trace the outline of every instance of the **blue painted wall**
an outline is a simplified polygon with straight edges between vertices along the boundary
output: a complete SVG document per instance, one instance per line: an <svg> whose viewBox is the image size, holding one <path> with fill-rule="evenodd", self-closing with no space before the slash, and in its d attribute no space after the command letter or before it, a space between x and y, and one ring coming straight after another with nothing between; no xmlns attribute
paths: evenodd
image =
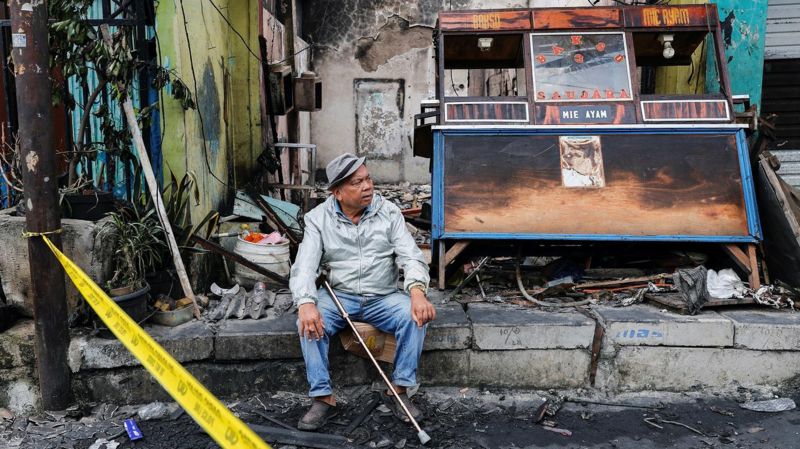
<svg viewBox="0 0 800 449"><path fill-rule="evenodd" d="M752 104L760 105L761 97L766 29L767 7L768 0L712 0L717 4L722 28L722 33L726 51L727 64L733 95L749 94ZM716 71L716 65L712 55L709 51L707 85L708 91L718 91Z"/></svg>

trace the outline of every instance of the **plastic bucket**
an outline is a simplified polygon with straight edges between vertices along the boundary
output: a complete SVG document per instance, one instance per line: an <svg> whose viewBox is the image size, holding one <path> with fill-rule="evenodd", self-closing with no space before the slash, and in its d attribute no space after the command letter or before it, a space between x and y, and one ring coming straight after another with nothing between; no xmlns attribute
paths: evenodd
<svg viewBox="0 0 800 449"><path fill-rule="evenodd" d="M269 245L261 245L245 241L239 236L233 249L235 253L256 264L270 271L282 276L288 277L290 272L290 255L289 242L285 241L281 243ZM237 263L234 270L234 277L239 284L248 289L252 288L255 282L262 281L269 285L275 283L268 278L259 274L254 271Z"/></svg>

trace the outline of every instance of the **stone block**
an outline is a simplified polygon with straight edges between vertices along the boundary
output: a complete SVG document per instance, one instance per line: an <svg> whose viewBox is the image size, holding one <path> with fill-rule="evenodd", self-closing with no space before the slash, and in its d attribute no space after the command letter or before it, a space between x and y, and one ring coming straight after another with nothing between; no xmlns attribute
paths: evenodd
<svg viewBox="0 0 800 449"><path fill-rule="evenodd" d="M560 349L547 350L474 351L470 352L470 364L469 385L517 388L534 388L538 389L583 387L587 385L590 362L590 356L587 351L574 349L570 350Z"/></svg>
<svg viewBox="0 0 800 449"><path fill-rule="evenodd" d="M180 363L185 362L203 360L211 358L214 348L213 333L204 322L194 321L175 327L152 325L146 325L143 329ZM72 339L70 344L68 357L70 367L73 372L90 369L105 369L140 365L139 361L116 339L103 339L84 335Z"/></svg>
<svg viewBox="0 0 800 449"><path fill-rule="evenodd" d="M14 209L0 210L0 248L3 248L3 257L0 257L0 281L7 300L26 316L33 317L32 304L30 297L31 279L28 260L27 240L20 237L25 229L25 218L12 215ZM113 249L109 244L109 239L104 239L98 234L106 220L96 222L71 219L62 219L61 224L63 230L62 237L63 252L85 272L95 282L102 286L110 278ZM65 277L67 299L70 311L74 310L80 298L80 294L71 282Z"/></svg>
<svg viewBox="0 0 800 449"><path fill-rule="evenodd" d="M756 351L728 348L702 348L628 346L620 348L613 363L604 365L598 373L598 385L616 385L619 390L640 391L646 390L669 391L687 391L699 389L734 390L739 386L778 385L795 377L800 371L800 352L776 351Z"/></svg>
<svg viewBox="0 0 800 449"><path fill-rule="evenodd" d="M650 305L638 304L627 307L600 307L596 309L606 322L606 335L613 343L629 346L675 346L698 347L733 347L734 337L733 322L713 311L704 311L696 316L681 315L660 310Z"/></svg>
<svg viewBox="0 0 800 449"><path fill-rule="evenodd" d="M296 314L286 314L275 319L265 320L225 320L220 323L215 338L215 360L258 360L296 358L302 358L302 355L296 322L297 318Z"/></svg>
<svg viewBox="0 0 800 449"><path fill-rule="evenodd" d="M435 320L429 324L426 333L424 348L425 351L436 350L456 350L469 348L471 342L472 334L469 320L461 305L456 303L450 303L441 305L437 304L436 307L437 316Z"/></svg>
<svg viewBox="0 0 800 449"><path fill-rule="evenodd" d="M781 350L800 351L800 314L774 310L738 310L721 312L723 316L729 318L733 323L735 332L734 345L738 348L745 348L757 350Z"/></svg>
<svg viewBox="0 0 800 449"><path fill-rule="evenodd" d="M20 320L13 326L0 334L0 369L7 369L26 366L33 366L35 363L34 340L34 324L33 320Z"/></svg>
<svg viewBox="0 0 800 449"><path fill-rule="evenodd" d="M548 312L519 307L507 307L490 304L470 304L467 312L473 324L473 348L482 350L547 349L559 349L590 348L594 337L595 325L594 321L575 311Z"/></svg>
<svg viewBox="0 0 800 449"><path fill-rule="evenodd" d="M40 394L36 379L35 373L33 367L18 367L11 369L0 369L0 408L6 408L17 414L33 414L40 406Z"/></svg>

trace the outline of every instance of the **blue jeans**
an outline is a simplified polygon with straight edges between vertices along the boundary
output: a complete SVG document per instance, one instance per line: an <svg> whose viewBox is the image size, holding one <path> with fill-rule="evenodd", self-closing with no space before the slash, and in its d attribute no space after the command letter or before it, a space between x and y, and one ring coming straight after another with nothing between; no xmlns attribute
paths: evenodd
<svg viewBox="0 0 800 449"><path fill-rule="evenodd" d="M382 331L394 335L397 343L392 380L398 386L411 387L416 385L416 374L418 362L423 346L426 326L420 327L412 320L410 298L407 294L399 291L385 296L368 297L358 296L336 291L337 296L352 320L368 323ZM323 337L318 340L308 340L301 335L300 341L307 372L307 377L310 387L309 396L314 397L332 395L328 358L330 339L341 330L349 326L325 289L319 289L317 306L325 327Z"/></svg>

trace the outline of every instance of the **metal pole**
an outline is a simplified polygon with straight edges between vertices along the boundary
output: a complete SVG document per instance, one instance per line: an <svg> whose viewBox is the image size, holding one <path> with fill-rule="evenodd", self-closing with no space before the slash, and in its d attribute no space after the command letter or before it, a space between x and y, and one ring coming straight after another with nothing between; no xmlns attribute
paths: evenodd
<svg viewBox="0 0 800 449"><path fill-rule="evenodd" d="M14 65L18 111L18 143L22 164L27 231L35 233L57 231L61 228L56 175L56 155L53 143L51 108L51 82L49 74L48 17L46 3L23 0L10 0L9 4L12 27L12 56ZM71 394L70 373L67 361L67 350L69 343L64 275L58 262L40 237L28 238L29 267L32 287L30 295L32 299L35 328L35 349L43 409L60 411L68 406ZM51 234L50 238L57 247L61 248L61 234Z"/></svg>

